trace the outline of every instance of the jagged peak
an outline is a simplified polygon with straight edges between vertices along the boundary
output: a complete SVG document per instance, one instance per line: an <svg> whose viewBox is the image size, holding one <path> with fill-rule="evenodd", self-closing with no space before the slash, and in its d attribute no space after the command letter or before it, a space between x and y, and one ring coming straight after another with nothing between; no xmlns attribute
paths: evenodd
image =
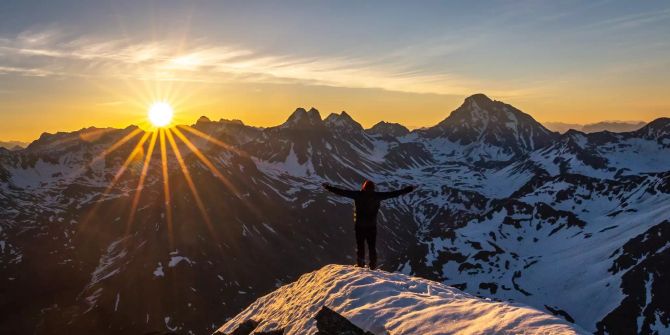
<svg viewBox="0 0 670 335"><path fill-rule="evenodd" d="M381 121L374 125L370 128L366 130L369 133L375 135L384 135L396 137L403 136L409 133L409 129L401 124Z"/></svg>
<svg viewBox="0 0 670 335"><path fill-rule="evenodd" d="M316 108L312 107L307 112L303 107L299 107L290 115L286 122L281 125L281 128L308 128L319 127L323 126L323 122L321 116L319 112Z"/></svg>
<svg viewBox="0 0 670 335"><path fill-rule="evenodd" d="M219 121L220 123L236 125L244 126L245 125L243 121L239 119L220 119Z"/></svg>
<svg viewBox="0 0 670 335"><path fill-rule="evenodd" d="M340 114L334 113L329 114L327 118L324 121L327 126L337 130L354 131L362 131L363 127L357 122L348 114L343 110Z"/></svg>
<svg viewBox="0 0 670 335"><path fill-rule="evenodd" d="M196 122L197 123L208 123L213 122L206 116L201 116L201 118L200 116Z"/></svg>
<svg viewBox="0 0 670 335"><path fill-rule="evenodd" d="M237 119L226 119L222 118L217 121L213 121L206 116L202 116L196 121L195 127L211 127L226 126L230 125L235 126L244 126L244 124L241 120Z"/></svg>

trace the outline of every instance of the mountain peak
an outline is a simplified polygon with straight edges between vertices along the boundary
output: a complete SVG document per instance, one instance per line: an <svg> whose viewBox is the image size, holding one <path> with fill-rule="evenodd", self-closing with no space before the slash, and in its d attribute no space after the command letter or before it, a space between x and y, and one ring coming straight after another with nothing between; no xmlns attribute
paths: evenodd
<svg viewBox="0 0 670 335"><path fill-rule="evenodd" d="M398 123L393 123L382 121L380 121L367 130L368 133L372 135L379 135L395 137L400 137L408 134L409 130L404 126Z"/></svg>
<svg viewBox="0 0 670 335"><path fill-rule="evenodd" d="M303 108L299 107L290 115L286 122L281 125L281 128L306 129L306 128L323 127L323 122L321 116L318 110L313 107L307 111Z"/></svg>
<svg viewBox="0 0 670 335"><path fill-rule="evenodd" d="M482 93L476 93L464 99L464 104L468 104L474 102L483 107L482 105L487 105L493 103L494 101L484 94Z"/></svg>
<svg viewBox="0 0 670 335"><path fill-rule="evenodd" d="M661 117L650 122L638 130L633 132L635 134L642 137L650 139L659 139L663 137L670 136L670 118L665 117Z"/></svg>
<svg viewBox="0 0 670 335"><path fill-rule="evenodd" d="M571 137L580 136L584 136L587 135L583 132L579 130L573 129L569 129L561 136L564 137Z"/></svg>
<svg viewBox="0 0 670 335"><path fill-rule="evenodd" d="M219 120L219 123L230 125L246 126L242 120L238 119L223 119L223 118Z"/></svg>
<svg viewBox="0 0 670 335"><path fill-rule="evenodd" d="M204 116L199 117L197 121L195 122L198 123L208 123L212 122L208 117L203 115Z"/></svg>
<svg viewBox="0 0 670 335"><path fill-rule="evenodd" d="M344 110L340 114L332 113L324 120L326 126L331 127L336 130L351 131L362 131L363 127L357 122L348 114Z"/></svg>
<svg viewBox="0 0 670 335"><path fill-rule="evenodd" d="M425 334L454 333L467 329L476 329L482 333L545 333L582 334L582 330L576 329L566 321L532 308L515 303L498 302L479 298L440 283L396 273L376 271L341 265L327 265L319 270L303 275L296 281L282 287L258 300L217 330L217 334L231 334L248 320L255 320L250 333L268 332L283 329L285 334L308 334L316 332L316 323L312 321L319 313L323 306L345 317L355 326L375 334L404 333ZM278 301L291 301L290 308L285 304L279 304Z"/></svg>
<svg viewBox="0 0 670 335"><path fill-rule="evenodd" d="M236 119L226 119L222 118L217 121L213 121L205 116L201 116L197 121L194 127L202 131L209 132L226 128L230 126L237 127L245 127L244 123L240 120Z"/></svg>
<svg viewBox="0 0 670 335"><path fill-rule="evenodd" d="M483 94L475 94L465 99L462 105L451 113L447 118L433 127L421 132L422 135L431 138L440 137L467 147L479 157L470 157L476 160L484 159L505 160L521 155L550 144L559 136L547 129L529 115L512 106L499 101L492 100ZM487 153L482 156L475 152Z"/></svg>

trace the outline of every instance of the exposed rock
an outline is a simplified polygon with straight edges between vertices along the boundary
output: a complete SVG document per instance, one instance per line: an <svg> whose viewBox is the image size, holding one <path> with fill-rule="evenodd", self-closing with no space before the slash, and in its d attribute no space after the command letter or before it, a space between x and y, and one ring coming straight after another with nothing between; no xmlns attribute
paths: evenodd
<svg viewBox="0 0 670 335"><path fill-rule="evenodd" d="M377 135L393 137L399 137L407 135L409 131L406 127L402 125L397 123L393 123L382 121L380 121L369 129L366 130L367 133L373 135Z"/></svg>
<svg viewBox="0 0 670 335"><path fill-rule="evenodd" d="M284 330L283 329L279 329L279 330L266 331L262 332L256 332L252 335L282 335L284 334Z"/></svg>
<svg viewBox="0 0 670 335"><path fill-rule="evenodd" d="M325 126L318 110L312 107L308 112L303 108L297 108L289 117L280 127L282 128L301 129L308 129L321 128Z"/></svg>
<svg viewBox="0 0 670 335"><path fill-rule="evenodd" d="M324 305L315 317L318 330L317 335L374 335L371 333L363 330L356 326L344 317Z"/></svg>
<svg viewBox="0 0 670 335"><path fill-rule="evenodd" d="M342 111L339 115L335 113L331 113L324 121L325 125L330 128L337 131L348 132L359 132L363 131L363 127L344 111Z"/></svg>
<svg viewBox="0 0 670 335"><path fill-rule="evenodd" d="M254 330L260 324L256 321L251 319L249 319L239 325L237 329L236 329L228 335L251 335Z"/></svg>

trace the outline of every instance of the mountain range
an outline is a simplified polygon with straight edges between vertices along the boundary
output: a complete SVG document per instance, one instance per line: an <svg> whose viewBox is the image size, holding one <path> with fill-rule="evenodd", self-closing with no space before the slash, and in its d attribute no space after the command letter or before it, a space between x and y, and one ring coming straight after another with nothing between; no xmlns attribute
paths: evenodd
<svg viewBox="0 0 670 335"><path fill-rule="evenodd" d="M19 150L25 148L29 143L18 141L0 141L0 148L4 148L10 150Z"/></svg>
<svg viewBox="0 0 670 335"><path fill-rule="evenodd" d="M564 133L572 129L588 133L607 131L612 132L627 132L636 130L641 128L647 123L642 121L603 121L589 124L577 124L558 122L547 122L543 124L548 128L559 133Z"/></svg>
<svg viewBox="0 0 670 335"><path fill-rule="evenodd" d="M384 204L379 217L378 247L383 269L436 281L479 297L524 304L552 314L596 334L667 333L670 327L670 306L665 282L669 279L670 189L670 118L660 118L630 132L554 132L511 105L475 93L436 126L410 131L403 125L381 122L367 130L343 111L323 118L318 110L297 108L282 125L265 128L250 127L238 120L213 121L203 116L193 125L176 127L189 142L175 138L176 153L168 142L164 151L141 129L88 128L68 133L44 134L23 150L0 152L0 333L145 333L150 332L211 333L259 297L327 264L353 264L353 231L350 202L322 191L322 182L358 189L363 179L372 179L383 190L418 184L419 190ZM169 187L170 201L165 201L166 180Z"/></svg>

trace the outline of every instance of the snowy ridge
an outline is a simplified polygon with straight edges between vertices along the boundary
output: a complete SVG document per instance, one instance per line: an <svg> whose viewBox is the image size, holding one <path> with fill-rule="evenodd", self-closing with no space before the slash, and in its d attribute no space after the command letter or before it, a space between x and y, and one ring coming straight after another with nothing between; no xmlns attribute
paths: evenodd
<svg viewBox="0 0 670 335"><path fill-rule="evenodd" d="M259 299L242 312L218 329L217 333L228 334L244 321L254 319L260 323L255 332L285 329L284 334L314 334L316 330L314 316L321 307L325 305L346 317L359 327L376 334L587 334L578 328L558 318L520 304L499 302L478 298L442 284L397 273L390 273L340 265L327 265L321 269L301 276L296 282L286 285Z"/></svg>

